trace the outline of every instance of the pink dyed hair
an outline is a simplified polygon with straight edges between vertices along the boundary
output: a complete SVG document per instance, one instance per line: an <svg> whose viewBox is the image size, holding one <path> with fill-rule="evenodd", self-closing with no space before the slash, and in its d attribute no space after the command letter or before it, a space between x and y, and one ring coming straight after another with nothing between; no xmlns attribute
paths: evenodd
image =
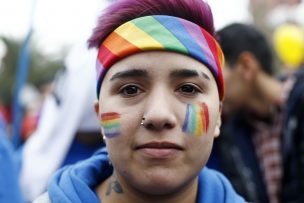
<svg viewBox="0 0 304 203"><path fill-rule="evenodd" d="M178 17L182 18L195 23L203 28L212 35L214 36L215 32L214 28L212 12L208 4L202 0L118 0L108 7L104 12L98 19L97 25L94 29L92 34L88 41L89 49L94 47L99 48L100 44L104 41L106 37L118 27L122 24L136 18L144 16L155 15L166 15Z"/></svg>

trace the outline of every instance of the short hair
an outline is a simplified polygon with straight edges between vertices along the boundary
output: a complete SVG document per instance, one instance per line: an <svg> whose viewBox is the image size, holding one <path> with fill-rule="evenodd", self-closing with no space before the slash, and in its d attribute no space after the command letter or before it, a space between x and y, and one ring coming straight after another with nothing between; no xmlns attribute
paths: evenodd
<svg viewBox="0 0 304 203"><path fill-rule="evenodd" d="M89 49L94 47L99 48L100 44L104 41L106 37L118 27L124 23L136 18L152 15L166 15L173 16L185 19L199 25L203 28L213 36L214 36L215 32L214 28L212 12L208 4L202 0L118 0L108 7L104 12L99 18L96 26L91 36L88 41Z"/></svg>
<svg viewBox="0 0 304 203"><path fill-rule="evenodd" d="M272 75L274 72L272 65L273 61L272 60L272 51L265 37L258 29L253 26L240 23L234 23L225 27L217 32L217 38L225 56L225 59L228 64L233 65L236 63L239 57L242 52L247 51L251 53L255 56L261 67L264 72L270 75Z"/></svg>

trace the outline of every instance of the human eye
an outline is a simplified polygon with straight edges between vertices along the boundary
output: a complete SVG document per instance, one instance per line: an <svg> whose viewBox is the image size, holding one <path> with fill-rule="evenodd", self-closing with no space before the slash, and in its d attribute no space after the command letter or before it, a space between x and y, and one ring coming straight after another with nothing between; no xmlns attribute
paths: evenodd
<svg viewBox="0 0 304 203"><path fill-rule="evenodd" d="M129 85L125 85L120 88L119 93L120 94L125 97L133 97L139 95L142 91L140 87L134 84L127 84Z"/></svg>
<svg viewBox="0 0 304 203"><path fill-rule="evenodd" d="M190 95L195 95L201 92L202 92L199 87L193 84L188 83L186 84L180 85L177 89L177 91L185 95L192 96Z"/></svg>

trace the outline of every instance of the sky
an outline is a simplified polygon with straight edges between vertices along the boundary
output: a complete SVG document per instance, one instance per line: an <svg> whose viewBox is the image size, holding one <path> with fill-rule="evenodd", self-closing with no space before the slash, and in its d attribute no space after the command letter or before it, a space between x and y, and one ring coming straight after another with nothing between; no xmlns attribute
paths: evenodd
<svg viewBox="0 0 304 203"><path fill-rule="evenodd" d="M33 39L40 50L41 49L47 53L59 53L62 48L71 46L79 41L83 41L88 38L94 25L95 25L98 14L103 8L109 4L110 0L0 0L0 36L6 36L18 39L23 39L28 31L32 21L33 29ZM231 22L247 22L251 20L248 10L248 0L206 0L210 5L213 12L216 29L218 29Z"/></svg>
<svg viewBox="0 0 304 203"><path fill-rule="evenodd" d="M51 53L60 51L61 48L65 46L69 46L78 41L83 40L88 37L96 21L97 15L109 2L106 0L0 0L0 36L6 36L18 39L23 39L28 32L31 22L33 26L33 39L39 48Z"/></svg>

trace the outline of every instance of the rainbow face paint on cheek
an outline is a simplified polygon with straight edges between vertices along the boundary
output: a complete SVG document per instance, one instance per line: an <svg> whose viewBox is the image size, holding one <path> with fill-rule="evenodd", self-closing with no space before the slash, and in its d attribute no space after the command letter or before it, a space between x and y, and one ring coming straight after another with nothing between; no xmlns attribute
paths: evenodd
<svg viewBox="0 0 304 203"><path fill-rule="evenodd" d="M105 137L106 136L108 138L112 138L116 137L120 135L120 114L119 114L115 112L111 112L107 113L104 113L100 115L101 123L102 128L103 126L104 132L103 131Z"/></svg>
<svg viewBox="0 0 304 203"><path fill-rule="evenodd" d="M201 136L207 133L209 126L209 112L206 104L204 103L201 103L197 104L187 104L187 107L186 114L182 129L183 132L194 135L195 136Z"/></svg>

